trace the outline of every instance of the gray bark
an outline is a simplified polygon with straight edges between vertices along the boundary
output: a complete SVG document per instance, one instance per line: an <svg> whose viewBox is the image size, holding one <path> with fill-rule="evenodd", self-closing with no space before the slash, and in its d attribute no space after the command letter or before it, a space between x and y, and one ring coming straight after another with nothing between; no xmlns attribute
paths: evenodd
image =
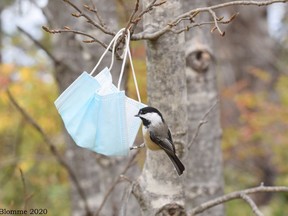
<svg viewBox="0 0 288 216"><path fill-rule="evenodd" d="M184 35L177 35L168 33L156 40L146 42L147 64L147 88L149 104L159 109L170 127L178 155L182 157L187 142L186 137L186 127L187 123L186 108L186 93L185 62L184 53L182 47L184 40ZM166 154L162 151L153 151L147 150L146 159L142 173L138 180L134 189L134 193L140 205L143 215L162 215L165 210L172 208L181 213L185 202L182 182L184 178L178 176ZM147 31L153 31L181 12L181 5L179 1L175 0L170 0L160 7L155 8L154 10L144 16L144 29ZM145 0L143 4L145 8L150 1ZM171 207L168 203L177 203Z"/></svg>
<svg viewBox="0 0 288 216"><path fill-rule="evenodd" d="M122 169L124 161L121 159L109 158L87 150L77 147L69 135L65 131L65 141L67 145L66 157L79 182L85 193L91 212L96 212L103 199L104 195L115 179L120 173ZM104 51L104 48L94 44L86 44L82 43L81 39L72 34L62 34L53 36L53 53L59 61L55 66L55 76L61 93L85 70L90 72ZM47 7L49 14L53 14L53 18L50 22L54 28L68 26L75 29L79 29L97 36L101 41L105 40L107 44L113 38L98 31L94 31L92 26L74 18L70 14L74 11L66 4L62 1L50 0ZM104 2L99 0L94 0L98 10L108 26L115 31L118 31L117 14L114 1L108 1ZM112 194L106 203L100 215L117 215L120 208L123 188L123 184L118 191L116 188L115 195ZM72 215L85 215L85 208L73 183L71 183L72 188L71 193L71 197ZM120 61L115 61L112 72L114 83L117 83L120 70ZM105 66L110 66L111 54L109 53L103 60L97 70L99 72ZM132 202L127 211L133 216L136 204ZM134 170L134 175L137 175L137 170ZM78 4L81 9L81 4L85 4L82 2Z"/></svg>
<svg viewBox="0 0 288 216"><path fill-rule="evenodd" d="M220 122L219 104L209 113L207 119L208 122L201 127L198 135L187 155L185 162L188 169L185 184L186 198L187 208L190 209L206 201L223 194L222 158L221 145L221 136L222 132ZM185 33L186 42L185 47L187 90L188 135L188 139L190 142L197 130L199 122L205 114L218 98L218 93L216 79L214 55L212 44L212 35L208 26L200 28L195 28ZM224 216L224 208L220 205L204 212L200 216ZM198 0L193 2L193 8L208 6L205 1ZM199 19L197 16L197 22L210 20L209 14L201 14ZM191 8L191 2L187 0L183 0L183 8Z"/></svg>

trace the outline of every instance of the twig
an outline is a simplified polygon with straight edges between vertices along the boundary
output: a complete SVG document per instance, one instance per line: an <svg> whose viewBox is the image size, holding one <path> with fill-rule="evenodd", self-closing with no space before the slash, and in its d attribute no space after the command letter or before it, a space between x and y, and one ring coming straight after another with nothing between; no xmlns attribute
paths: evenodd
<svg viewBox="0 0 288 216"><path fill-rule="evenodd" d="M90 38L93 40L83 40L84 43L92 43L96 42L101 45L106 49L108 46L108 45L101 41L89 34L81 31L75 30L71 30L70 27L66 26L65 25L64 29L50 29L46 26L42 26L42 29L49 33L55 34L60 33L72 33L82 35ZM121 59L119 52L117 50L118 46L116 46L115 56L117 59ZM109 51L113 52L112 51L112 48L110 46ZM123 38L124 40L124 35ZM119 41L118 43L120 43Z"/></svg>
<svg viewBox="0 0 288 216"><path fill-rule="evenodd" d="M129 19L127 26L129 27L130 23L131 25L133 21L133 19L139 8L139 1L141 0L136 0L135 6L133 11Z"/></svg>
<svg viewBox="0 0 288 216"><path fill-rule="evenodd" d="M211 12L209 11L236 5L243 5L241 6L247 5L262 6L266 6L275 3L286 3L288 0L277 0L257 1L253 1L246 0L248 1L242 0L244 1L233 1L215 5L213 6L193 9L187 12L180 15L166 25L162 28L154 32L142 32L135 34L131 36L131 40L143 40L141 39L148 40L154 40L161 36L167 32L173 27L174 27L184 20L188 19L192 16L196 14L197 15L202 12L207 12L211 14Z"/></svg>
<svg viewBox="0 0 288 216"><path fill-rule="evenodd" d="M288 192L288 187L282 186L266 186L260 185L260 186L252 188L234 192L227 194L209 201L204 203L193 209L192 210L190 215L192 216L203 212L208 209L221 204L229 201L234 199L238 199L242 197L240 196L243 194L252 194L262 192Z"/></svg>
<svg viewBox="0 0 288 216"><path fill-rule="evenodd" d="M123 178L123 176L128 170L132 165L134 160L139 152L138 152L134 154L127 163L123 170L118 176L114 182L107 191L98 209L94 215L94 216L98 216L99 215L107 200L109 196L113 191L117 184L120 183Z"/></svg>
<svg viewBox="0 0 288 216"><path fill-rule="evenodd" d="M71 65L69 65L59 59L58 59L41 43L33 37L30 33L18 26L19 31L20 31L28 37L32 42L46 53L51 59L55 65L61 64L61 65L65 66L65 67L69 69L67 70L72 70ZM43 28L47 28L48 29L47 27L43 27Z"/></svg>
<svg viewBox="0 0 288 216"><path fill-rule="evenodd" d="M145 147L145 144L143 143L138 146L134 146L130 147L130 150L133 150Z"/></svg>
<svg viewBox="0 0 288 216"><path fill-rule="evenodd" d="M167 2L164 0L162 2L158 3L155 2L158 0L153 0L143 11L138 14L137 18L129 20L128 24L126 25L130 25L130 29L131 35L133 34L135 29L137 25L144 15L145 14L149 12L155 8L153 7L157 7L162 5Z"/></svg>
<svg viewBox="0 0 288 216"><path fill-rule="evenodd" d="M79 12L79 14L72 14L73 16L78 17L82 17L86 18L87 22L100 30L104 33L110 35L114 36L115 34L114 32L110 31L105 27L102 26L94 21L91 17L86 14L82 12L82 10L69 0L62 0L65 2L75 9L75 10Z"/></svg>
<svg viewBox="0 0 288 216"><path fill-rule="evenodd" d="M214 21L210 21L208 22L196 23L189 25L187 25L187 26L183 28L178 30L170 29L170 31L174 33L179 34L185 31L189 31L191 28L198 27L205 25L210 25L214 24ZM227 24L234 20L237 16L240 13L237 13L233 15L227 20L224 20L218 21L218 25L219 23L222 24Z"/></svg>
<svg viewBox="0 0 288 216"><path fill-rule="evenodd" d="M221 36L224 36L225 34L225 32L222 32L218 24L219 18L217 17L215 12L211 9L208 10L212 17L213 17L215 28L217 29ZM212 30L211 33L213 30L212 28Z"/></svg>
<svg viewBox="0 0 288 216"><path fill-rule="evenodd" d="M259 209L255 203L249 196L244 193L242 194L240 194L240 196L243 200L247 202L251 208L253 212L256 216L264 216L264 215Z"/></svg>
<svg viewBox="0 0 288 216"><path fill-rule="evenodd" d="M124 194L122 200L122 204L120 209L120 213L119 216L125 216L127 215L126 212L130 197L132 193L134 185L134 183L130 184L129 184L124 192Z"/></svg>
<svg viewBox="0 0 288 216"><path fill-rule="evenodd" d="M26 200L27 193L26 188L26 184L25 180L24 175L21 168L19 168L20 173L21 177L21 179L23 187L23 194L24 206L24 210L27 210L27 198Z"/></svg>
<svg viewBox="0 0 288 216"><path fill-rule="evenodd" d="M187 148L188 150L189 151L192 145L195 141L199 133L201 127L208 122L207 119L208 115L209 115L219 102L218 98L212 105L209 109L208 109L199 122L198 126L197 127L196 131L190 143L189 143Z"/></svg>
<svg viewBox="0 0 288 216"><path fill-rule="evenodd" d="M48 146L51 152L55 157L61 166L65 167L64 168L68 173L72 181L75 185L78 192L84 204L85 210L87 214L88 215L92 215L90 210L88 204L85 194L81 186L80 185L76 176L70 167L62 157L57 150L54 143L50 140L49 136L48 136L37 122L20 106L13 96L9 90L8 88L6 91L9 99L14 106L19 111L26 121L36 129L42 137L45 142Z"/></svg>
<svg viewBox="0 0 288 216"><path fill-rule="evenodd" d="M119 45L119 44L123 42L126 34L127 34L127 30L129 29L132 22L133 18L137 12L139 8L139 0L136 0L135 6L133 11L129 19L128 23L127 23L124 31L122 35L119 39L119 40L116 45L115 48L117 49ZM130 34L132 34L131 31Z"/></svg>
<svg viewBox="0 0 288 216"><path fill-rule="evenodd" d="M60 33L72 33L85 36L92 39L93 40L83 40L83 42L87 43L91 43L95 42L100 44L101 45L105 48L107 48L107 44L106 44L89 34L81 31L69 29L71 28L67 26L64 27L64 29L50 29L50 28L46 26L42 26L42 29L49 33L55 34Z"/></svg>
<svg viewBox="0 0 288 216"><path fill-rule="evenodd" d="M88 6L89 5L84 5L85 8L90 11L93 12L96 16L99 22L102 27L107 28L107 27L103 20L100 16L96 7L92 0L90 0L90 2L92 5L92 7Z"/></svg>
<svg viewBox="0 0 288 216"><path fill-rule="evenodd" d="M58 59L41 43L37 40L28 32L21 27L19 26L17 26L18 30L28 37L32 42L33 40L33 43L44 51L48 56L55 64L59 63Z"/></svg>

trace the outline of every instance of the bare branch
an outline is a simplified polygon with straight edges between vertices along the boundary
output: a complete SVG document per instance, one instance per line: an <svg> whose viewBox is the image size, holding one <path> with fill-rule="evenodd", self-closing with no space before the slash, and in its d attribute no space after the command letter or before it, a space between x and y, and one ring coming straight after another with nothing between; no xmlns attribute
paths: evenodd
<svg viewBox="0 0 288 216"><path fill-rule="evenodd" d="M136 18L132 20L132 19L129 20L128 25L129 26L130 24L130 29L131 35L133 34L135 29L137 25L144 15L145 14L149 12L155 8L153 7L157 7L162 5L167 2L165 0L161 1L163 2L157 3L156 4L157 0L153 0L142 12L140 12ZM136 5L137 7L137 2ZM134 17L135 13L133 16Z"/></svg>
<svg viewBox="0 0 288 216"><path fill-rule="evenodd" d="M252 209L253 213L257 216L264 216L264 214L260 211L255 203L249 196L244 193L242 194L240 194L240 196L243 200L247 202Z"/></svg>
<svg viewBox="0 0 288 216"><path fill-rule="evenodd" d="M99 215L107 200L110 195L113 191L117 184L121 182L123 179L123 177L124 175L133 164L134 160L139 152L137 152L130 158L123 170L118 176L114 182L107 191L98 209L94 215L94 216L98 216Z"/></svg>
<svg viewBox="0 0 288 216"><path fill-rule="evenodd" d="M129 19L127 26L132 23L133 19L139 8L139 1L141 0L136 0L135 6L133 11Z"/></svg>
<svg viewBox="0 0 288 216"><path fill-rule="evenodd" d="M134 185L134 183L133 183L129 185L128 185L124 192L124 194L122 200L122 204L120 210L119 216L125 216L127 215L126 212L130 197L132 193Z"/></svg>
<svg viewBox="0 0 288 216"><path fill-rule="evenodd" d="M288 0L274 0L258 1L254 1L245 0L241 1L233 1L215 5L213 6L193 9L187 12L180 15L166 25L162 28L154 32L144 32L146 31L136 34L135 34L130 38L133 40L154 40L161 36L167 32L184 20L190 19L192 17L197 15L202 12L207 12L211 14L214 20L214 23L218 31L223 33L218 26L218 29L217 26L219 22L220 21L216 19L216 23L215 24L215 19L216 15L214 16L215 13L214 10L231 6L240 5L244 6L247 5L262 6L266 6L275 3L286 3ZM211 24L208 22L206 22L206 24ZM211 13L212 10L212 15Z"/></svg>
<svg viewBox="0 0 288 216"><path fill-rule="evenodd" d="M83 42L87 43L91 43L95 42L100 44L101 45L105 48L107 48L107 44L106 44L89 34L81 31L69 29L71 28L67 26L64 27L64 29L50 29L46 26L42 26L42 29L49 33L55 34L60 33L72 33L85 36L92 39L93 40L83 40Z"/></svg>
<svg viewBox="0 0 288 216"><path fill-rule="evenodd" d="M32 194L28 196L27 195L27 188L25 178L23 172L21 168L19 168L20 174L21 175L21 179L23 187L23 194L24 206L24 210L27 210L27 207L29 199L31 199L33 195L34 194Z"/></svg>
<svg viewBox="0 0 288 216"><path fill-rule="evenodd" d="M198 27L205 25L213 25L214 23L214 21L210 21L208 22L196 23L189 25L187 25L187 26L183 28L178 30L171 29L169 30L173 32L174 33L179 34L185 31L189 31L191 28ZM218 25L219 23L222 24L227 24L233 21L239 13L237 13L233 15L227 20L224 20L218 21Z"/></svg>
<svg viewBox="0 0 288 216"><path fill-rule="evenodd" d="M103 28L107 28L107 27L103 20L100 16L96 7L92 0L90 0L90 1L92 5L92 7L88 6L89 5L84 5L85 8L90 11L94 13L96 16L100 24Z"/></svg>
<svg viewBox="0 0 288 216"><path fill-rule="evenodd" d="M57 150L54 143L50 140L49 136L48 136L37 122L20 106L9 90L8 88L6 91L9 99L11 102L20 113L27 122L36 129L42 137L45 142L48 146L51 152L55 157L59 163L68 173L72 181L75 185L78 192L84 204L87 215L91 215L91 211L90 211L86 197L83 190L80 185L76 176L70 167L62 157Z"/></svg>
<svg viewBox="0 0 288 216"><path fill-rule="evenodd" d="M138 146L135 145L135 146L130 147L130 151L131 150L139 149L145 147L145 144L143 143Z"/></svg>
<svg viewBox="0 0 288 216"><path fill-rule="evenodd" d="M217 17L215 12L211 9L209 10L208 10L211 15L212 16L214 21L215 27L217 29L221 36L224 36L225 34L225 32L222 32L218 24L219 18ZM213 31L212 29L211 33Z"/></svg>
<svg viewBox="0 0 288 216"><path fill-rule="evenodd" d="M114 32L110 31L105 27L104 27L101 25L95 22L91 17L86 14L82 12L82 10L69 0L62 0L65 2L75 9L79 14L72 14L73 16L78 17L82 17L86 18L87 22L100 30L104 33L110 35L114 36L115 34Z"/></svg>
<svg viewBox="0 0 288 216"><path fill-rule="evenodd" d="M213 105L212 103L212 105L203 116L199 122L198 126L197 127L196 131L190 143L189 143L187 148L188 150L189 151L192 145L195 141L199 133L201 126L207 123L208 122L207 119L208 116L216 106L219 102L218 98Z"/></svg>
<svg viewBox="0 0 288 216"><path fill-rule="evenodd" d="M59 63L58 59L41 43L37 40L28 32L19 26L17 26L18 30L24 34L37 46L45 52L48 56L55 64Z"/></svg>
<svg viewBox="0 0 288 216"><path fill-rule="evenodd" d="M234 192L227 194L209 201L204 203L193 209L192 210L190 214L191 216L196 215L208 209L226 202L230 201L230 200L242 198L241 195L244 194L252 194L262 192L288 192L288 187L282 186L266 186L260 185L260 186L252 188Z"/></svg>

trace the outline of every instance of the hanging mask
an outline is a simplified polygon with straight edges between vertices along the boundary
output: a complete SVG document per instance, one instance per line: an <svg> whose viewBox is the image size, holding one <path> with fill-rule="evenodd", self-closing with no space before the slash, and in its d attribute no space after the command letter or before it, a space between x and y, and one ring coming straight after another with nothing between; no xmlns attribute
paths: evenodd
<svg viewBox="0 0 288 216"><path fill-rule="evenodd" d="M118 89L112 82L112 77L110 73L113 63L115 47L117 40L122 34L125 29L121 29L112 40L107 48L90 74L83 72L59 97L55 102L56 107L63 120L65 127L77 145L108 156L119 156L129 154L129 149L133 144L141 123L140 119L133 117L140 109L146 106L140 102L140 97L133 65L129 48L130 34L125 36L126 46L124 50L124 56L118 85ZM125 96L125 92L120 90L120 86L124 71L127 54L129 57L139 102ZM105 68L95 77L92 76L101 61L114 42L111 64L109 68Z"/></svg>

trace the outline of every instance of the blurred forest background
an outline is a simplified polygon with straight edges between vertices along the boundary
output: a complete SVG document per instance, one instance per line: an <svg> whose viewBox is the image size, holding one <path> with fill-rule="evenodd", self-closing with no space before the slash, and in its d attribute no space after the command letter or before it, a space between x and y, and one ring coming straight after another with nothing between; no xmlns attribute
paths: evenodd
<svg viewBox="0 0 288 216"><path fill-rule="evenodd" d="M266 185L288 185L288 110L288 7L281 4L275 4L266 8L250 7L236 7L223 9L223 15L237 11L240 13L233 22L225 26L226 35L222 38L217 32L211 33L209 27L202 27L207 29L207 34L213 34L213 39L217 68L218 83L221 100L221 119L223 131L222 145L224 160L225 193L258 185L261 181ZM40 9L48 3L44 0L0 0L0 13L1 17L0 32L1 51L0 56L0 208L13 209L23 209L24 204L32 208L43 208L48 209L49 215L71 215L70 192L70 186L67 173L51 153L48 146L39 132L27 122L11 102L6 92L7 87L16 100L43 129L53 142L64 158L66 145L63 137L61 120L54 106L54 101L60 94L54 77L55 69L53 61L26 33L38 41L49 50L53 47L52 41L54 36L43 31L41 26L48 24ZM254 198L261 208L265 215L282 216L288 216L288 195L283 193L276 194L263 194ZM142 96L146 98L145 55L145 49L142 42L132 42L131 47ZM242 200L228 202L226 206L227 215L239 216L251 214L251 210ZM119 0L117 4L118 20L119 26L125 22L125 14L130 14L134 6L133 1L125 1L126 8L123 7L123 2ZM136 97L132 80L128 76L127 87L129 96ZM99 44L83 44L82 47L89 47L93 49L99 49ZM25 178L25 188L22 182ZM190 31L197 31L196 27ZM125 11L128 7L129 12ZM83 71L88 69L84 67Z"/></svg>

